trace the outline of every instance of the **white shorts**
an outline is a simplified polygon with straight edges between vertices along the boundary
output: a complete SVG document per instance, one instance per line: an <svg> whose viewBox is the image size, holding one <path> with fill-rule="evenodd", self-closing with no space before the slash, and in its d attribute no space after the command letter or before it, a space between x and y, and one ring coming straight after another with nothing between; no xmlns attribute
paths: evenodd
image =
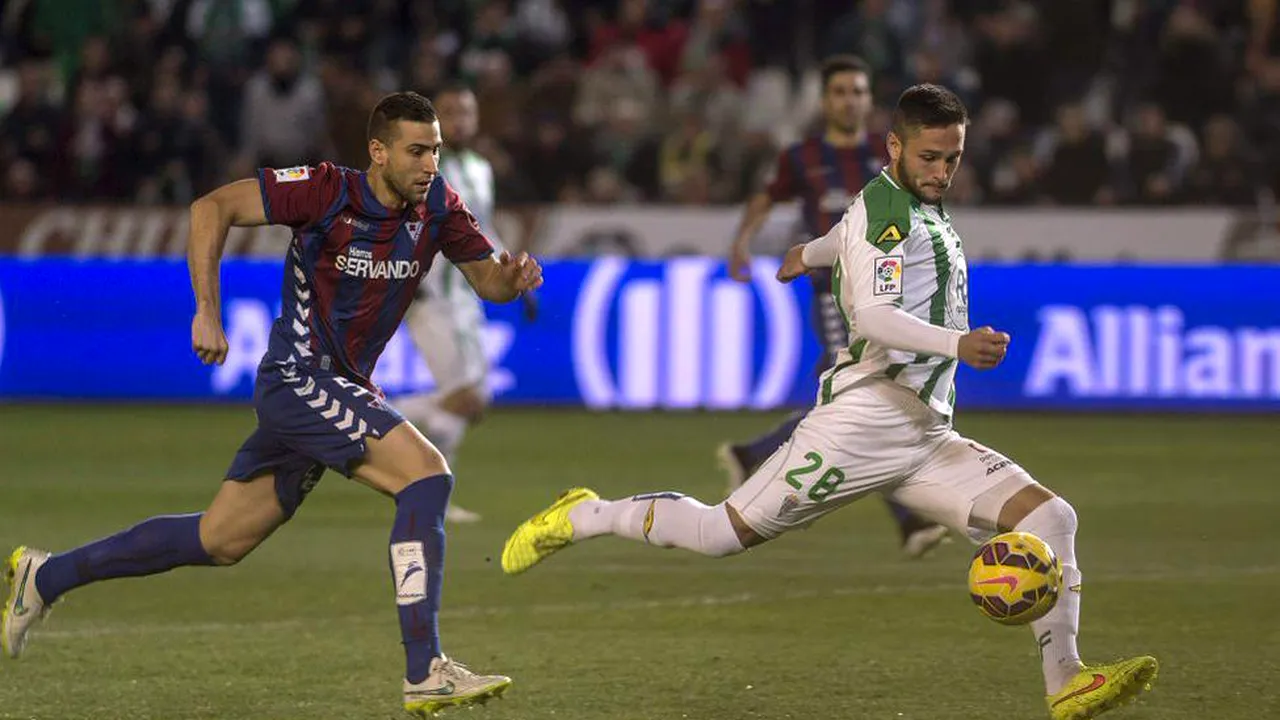
<svg viewBox="0 0 1280 720"><path fill-rule="evenodd" d="M1018 491L1036 482L1018 465L1002 455L959 435L942 418L915 399L909 390L887 379L869 378L838 395L832 402L814 407L800 423L790 439L726 500L758 535L771 539L793 528L806 526L829 512L873 492L885 493L920 515L980 541L994 534L1000 508Z"/></svg>
<svg viewBox="0 0 1280 720"><path fill-rule="evenodd" d="M467 386L474 386L487 397L489 368L481 337L485 319L482 303L459 270L442 258L438 258L423 281L425 295L412 303L405 318L411 337L428 366L436 383L436 393L446 395Z"/></svg>

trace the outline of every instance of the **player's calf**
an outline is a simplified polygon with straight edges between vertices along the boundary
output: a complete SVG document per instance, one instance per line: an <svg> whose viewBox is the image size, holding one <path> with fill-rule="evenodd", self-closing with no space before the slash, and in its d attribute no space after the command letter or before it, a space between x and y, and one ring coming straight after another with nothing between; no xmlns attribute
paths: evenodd
<svg viewBox="0 0 1280 720"><path fill-rule="evenodd" d="M576 541L604 534L611 534L645 542L658 547L677 547L711 557L722 557L742 552L755 535L732 508L724 503L708 506L690 497L675 492L661 492L637 495L616 501L590 500L575 506L570 513Z"/></svg>

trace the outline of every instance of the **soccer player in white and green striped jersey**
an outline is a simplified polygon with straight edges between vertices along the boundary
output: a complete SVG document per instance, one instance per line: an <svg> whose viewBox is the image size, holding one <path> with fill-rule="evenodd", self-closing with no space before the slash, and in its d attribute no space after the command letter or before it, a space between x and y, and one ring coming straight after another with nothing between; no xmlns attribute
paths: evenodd
<svg viewBox="0 0 1280 720"><path fill-rule="evenodd" d="M480 420L491 402L488 359L484 351L482 335L486 317L481 301L452 263L438 263L432 266L404 320L413 340L436 382L434 392L403 398L398 405L405 417L416 425L452 464L467 429ZM480 226L490 238L494 238L495 184L492 165L472 147L480 129L477 100L472 90L464 84L451 84L440 90L434 100L447 145L442 149L439 166L441 174L465 199ZM479 514L452 503L447 507L446 522L469 523L482 519Z"/></svg>
<svg viewBox="0 0 1280 720"><path fill-rule="evenodd" d="M909 87L899 99L889 140L890 166L862 190L837 225L822 237L789 249L778 277L787 282L815 268L832 267L835 294L852 342L822 379L817 402L784 445L724 502L712 507L677 493L659 491L607 502L586 488L572 490L518 528L504 547L503 568L509 574L521 573L567 545L602 535L616 535L663 547L679 547L712 556L732 555L813 521L871 492L885 494L918 513L978 541L1009 530L1033 533L1050 545L1062 566L1064 591L1050 612L1030 625L1041 652L1048 710L1055 720L1092 718L1134 697L1156 677L1157 660L1143 656L1105 665L1085 666L1077 650L1081 578L1075 554L1076 513L1071 505L1037 482L1011 459L958 434L952 426L956 361L984 370L996 367L1005 357L1010 337L987 327L969 330L966 268L961 241L942 202L963 154L968 112L952 92L935 84Z"/></svg>

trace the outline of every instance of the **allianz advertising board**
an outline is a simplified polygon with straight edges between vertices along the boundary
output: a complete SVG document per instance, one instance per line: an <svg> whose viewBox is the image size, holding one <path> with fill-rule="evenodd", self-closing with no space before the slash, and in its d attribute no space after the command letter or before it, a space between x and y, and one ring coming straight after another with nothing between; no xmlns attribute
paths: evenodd
<svg viewBox="0 0 1280 720"><path fill-rule="evenodd" d="M548 261L537 320L526 320L519 303L490 307L481 339L492 368L491 381L498 404L580 406L602 409L768 408L808 404L814 395L820 347L810 325L810 288L803 282L788 287L772 281L776 260L758 260L751 284L730 281L720 260L698 257L640 261L616 257ZM1195 411L1280 411L1280 266L1120 266L975 264L970 270L970 322L1007 331L1014 337L1006 363L990 372L962 371L958 381L958 409L1119 409ZM176 260L130 261L53 259L0 261L0 398L20 400L244 401L251 396L253 375L280 304L281 265L273 261L227 260L222 269L224 320L231 351L224 366L202 366L188 349L192 298L185 264ZM403 326L386 348L373 379L391 396L432 390L434 383Z"/></svg>

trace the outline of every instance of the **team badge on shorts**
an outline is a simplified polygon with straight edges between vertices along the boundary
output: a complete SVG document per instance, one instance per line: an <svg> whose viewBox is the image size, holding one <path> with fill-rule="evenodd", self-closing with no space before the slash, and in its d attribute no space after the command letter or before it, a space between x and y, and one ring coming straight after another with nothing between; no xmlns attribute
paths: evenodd
<svg viewBox="0 0 1280 720"><path fill-rule="evenodd" d="M873 271L874 295L902 295L903 256L898 255L889 255L875 260Z"/></svg>

